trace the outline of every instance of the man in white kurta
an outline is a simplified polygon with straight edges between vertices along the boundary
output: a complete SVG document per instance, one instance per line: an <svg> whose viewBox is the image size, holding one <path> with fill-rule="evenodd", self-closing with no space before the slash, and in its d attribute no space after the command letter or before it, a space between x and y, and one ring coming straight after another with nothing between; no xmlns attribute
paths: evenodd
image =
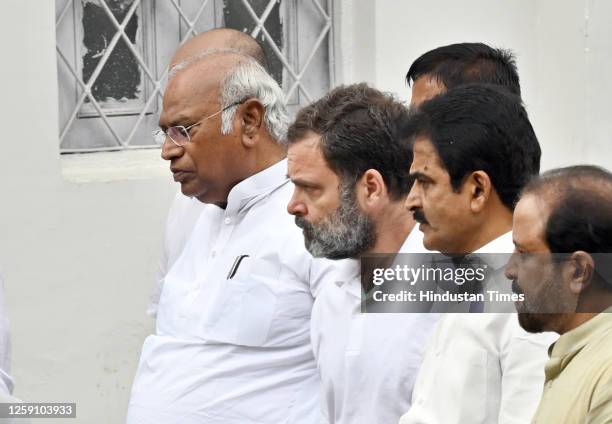
<svg viewBox="0 0 612 424"><path fill-rule="evenodd" d="M284 209L293 189L285 176L287 163L283 161L237 184L232 190L225 210L212 205L205 207L182 254L166 277L158 312L156 333L146 339L132 393L128 422L141 423L316 423L318 416L318 379L309 341L309 325L313 296L309 278L312 258L304 249L300 232ZM236 259L244 256L234 275L228 278Z"/></svg>
<svg viewBox="0 0 612 424"><path fill-rule="evenodd" d="M546 351L556 338L553 334L529 334L521 328L515 313L448 313L443 315L428 346L412 397L413 404L408 413L401 419L400 424L433 423L447 424L478 423L529 423L540 399L544 378L543 367L547 360ZM510 253L513 249L511 233L505 233L473 253Z"/></svg>
<svg viewBox="0 0 612 424"><path fill-rule="evenodd" d="M407 109L393 98L363 84L336 88L316 102L301 110L288 132L288 173L295 185L294 195L287 209L296 216L296 224L303 229L306 246L314 256L341 260L343 268L327 280L315 302L312 318L312 342L321 378L321 390L324 424L396 424L400 416L410 405L410 397L403 394L411 392L427 341L438 318L436 314L362 313L362 287L360 270L365 255L387 253L391 261L397 252L413 253L422 251L421 235L414 230L414 221L404 206L404 199L409 189L408 166L411 160L410 148L405 143L403 129L409 117Z"/></svg>
<svg viewBox="0 0 612 424"><path fill-rule="evenodd" d="M312 343L321 377L324 414L328 423L381 423L397 423L398 418L411 406L411 396L403 396L404 392L411 394L427 343L430 339L439 316L435 314L419 313L361 313L362 292L359 260L346 259L337 278L333 279L334 284L324 284L315 302L312 315ZM398 252L402 254L422 252L422 234L415 227Z"/></svg>
<svg viewBox="0 0 612 424"><path fill-rule="evenodd" d="M286 177L285 149L275 141L282 130L284 108L281 90L266 72L250 58L235 52L216 51L185 64L169 82L160 123L164 145L161 157L170 161L175 180L181 182L182 193L205 203L182 251L166 275L159 304L156 331L145 340L138 369L134 380L127 418L127 423L172 424L210 423L215 424L313 424L319 422L318 378L309 338L311 308L318 281L312 268L312 258L304 248L301 236L285 209L292 190ZM268 113L279 119L272 121L266 117ZM220 114L231 108L234 114ZM241 98L228 100L232 94Z"/></svg>
<svg viewBox="0 0 612 424"><path fill-rule="evenodd" d="M147 313L152 316L156 316L164 279L170 268L178 258L186 244L198 219L206 205L195 198L187 197L179 191L175 197L169 211L164 236L164 242L156 277L156 283L150 298L150 303L147 309ZM169 71L182 61L200 53L212 49L234 49L252 57L269 72L268 63L262 46L257 41L247 33L229 28L217 28L195 35L179 47L172 58L169 65Z"/></svg>
<svg viewBox="0 0 612 424"><path fill-rule="evenodd" d="M421 105L412 122L414 159L409 171L416 180L406 200L406 207L412 211L424 236L424 247L452 256L476 256L480 253L513 253L511 234L513 206L522 188L539 170L540 147L520 99L497 87L482 85L468 85L456 88ZM400 424L514 424L530 422L541 394L544 377L542 369L552 339L550 335L530 335L520 328L516 313L475 313L471 314L446 314L440 321L428 348L412 395L413 405L401 419Z"/></svg>

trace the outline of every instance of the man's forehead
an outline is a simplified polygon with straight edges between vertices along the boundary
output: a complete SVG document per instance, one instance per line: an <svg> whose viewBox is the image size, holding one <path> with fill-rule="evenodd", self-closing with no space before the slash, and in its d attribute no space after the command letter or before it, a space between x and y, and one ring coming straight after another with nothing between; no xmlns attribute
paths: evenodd
<svg viewBox="0 0 612 424"><path fill-rule="evenodd" d="M417 78L412 87L411 98L411 105L418 108L424 102L445 92L446 88L440 80L430 74L426 74Z"/></svg>
<svg viewBox="0 0 612 424"><path fill-rule="evenodd" d="M308 132L303 138L289 145L287 154L289 162L301 162L305 160L311 161L314 160L317 162L324 159L320 147L321 136L313 132Z"/></svg>
<svg viewBox="0 0 612 424"><path fill-rule="evenodd" d="M162 119L165 120L169 116L174 116L178 114L190 114L192 110L199 114L203 108L207 108L211 105L217 106L220 102L220 94L219 92L220 80L219 76L209 72L200 72L196 69L186 69L174 76L170 81L163 97L163 108Z"/></svg>
<svg viewBox="0 0 612 424"><path fill-rule="evenodd" d="M320 135L313 133L308 133L305 137L298 141L289 145L287 153L288 165L289 174L291 178L305 178L314 180L324 178L330 174L335 174L325 159L322 152L320 142Z"/></svg>
<svg viewBox="0 0 612 424"><path fill-rule="evenodd" d="M538 248L545 244L544 236L546 224L550 213L550 209L543 201L533 194L528 194L519 200L514 210L513 225L513 236L515 243L524 248Z"/></svg>
<svg viewBox="0 0 612 424"><path fill-rule="evenodd" d="M411 166L411 170L417 170L422 172L426 169L430 170L434 167L440 167L441 162L437 151L430 139L425 136L420 135L417 136L413 145L413 161Z"/></svg>

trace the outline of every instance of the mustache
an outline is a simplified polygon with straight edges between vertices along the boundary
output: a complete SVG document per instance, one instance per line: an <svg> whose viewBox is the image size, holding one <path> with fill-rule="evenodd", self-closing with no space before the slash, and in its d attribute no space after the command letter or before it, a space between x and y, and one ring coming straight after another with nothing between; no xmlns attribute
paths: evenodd
<svg viewBox="0 0 612 424"><path fill-rule="evenodd" d="M295 225L297 225L300 229L304 230L304 234L306 237L310 237L314 229L312 224L302 217L300 216L296 216L295 219Z"/></svg>
<svg viewBox="0 0 612 424"><path fill-rule="evenodd" d="M517 294L521 294L525 293L523 291L518 284L516 280L513 280L512 283L512 289L513 293Z"/></svg>
<svg viewBox="0 0 612 424"><path fill-rule="evenodd" d="M300 228L303 229L305 226L306 221L305 220L303 217L297 216L296 216L294 220L295 220L295 225Z"/></svg>
<svg viewBox="0 0 612 424"><path fill-rule="evenodd" d="M419 208L420 209L415 209L413 212L413 216L416 222L423 224L429 224L424 214L423 210Z"/></svg>

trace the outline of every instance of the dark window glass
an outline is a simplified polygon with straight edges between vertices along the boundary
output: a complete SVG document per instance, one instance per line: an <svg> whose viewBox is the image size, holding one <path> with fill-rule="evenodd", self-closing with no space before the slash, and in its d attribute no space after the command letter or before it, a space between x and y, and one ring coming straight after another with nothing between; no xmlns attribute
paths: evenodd
<svg viewBox="0 0 612 424"><path fill-rule="evenodd" d="M121 37L92 87L92 94L97 101L105 101L111 98L117 100L137 98L141 81L141 72L137 61L129 49L124 39ZM108 45L117 31L110 19L98 1L85 1L83 8L83 22L84 37L83 41L86 51L83 57L83 81L88 82L96 67L106 51ZM134 0L105 0L118 22L122 23L130 7ZM130 41L135 44L139 23L137 14L135 12L126 27L125 32Z"/></svg>
<svg viewBox="0 0 612 424"><path fill-rule="evenodd" d="M225 26L251 34L254 29L256 24L244 6L241 1L231 0L224 0L224 16ZM280 2L277 1L274 6L265 23L265 27L268 32L280 51L283 51L283 29L280 17ZM272 75L279 84L282 84L283 65L271 48L268 42L264 42L264 37L261 31L258 39L262 44L267 57L270 70ZM269 2L268 0L250 0L248 1L258 17L262 15Z"/></svg>

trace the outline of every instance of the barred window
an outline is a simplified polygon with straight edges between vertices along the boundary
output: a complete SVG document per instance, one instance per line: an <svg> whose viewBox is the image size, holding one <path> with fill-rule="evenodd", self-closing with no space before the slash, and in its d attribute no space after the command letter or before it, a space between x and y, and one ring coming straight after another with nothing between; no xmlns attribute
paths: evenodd
<svg viewBox="0 0 612 424"><path fill-rule="evenodd" d="M149 134L156 127L161 107L163 82L167 75L167 65L177 47L196 34L213 28L228 27L247 32L261 42L268 57L272 74L281 84L287 96L289 108L292 114L300 107L323 95L333 84L332 0L56 0L56 17L60 134L60 152L65 153L157 148Z"/></svg>

